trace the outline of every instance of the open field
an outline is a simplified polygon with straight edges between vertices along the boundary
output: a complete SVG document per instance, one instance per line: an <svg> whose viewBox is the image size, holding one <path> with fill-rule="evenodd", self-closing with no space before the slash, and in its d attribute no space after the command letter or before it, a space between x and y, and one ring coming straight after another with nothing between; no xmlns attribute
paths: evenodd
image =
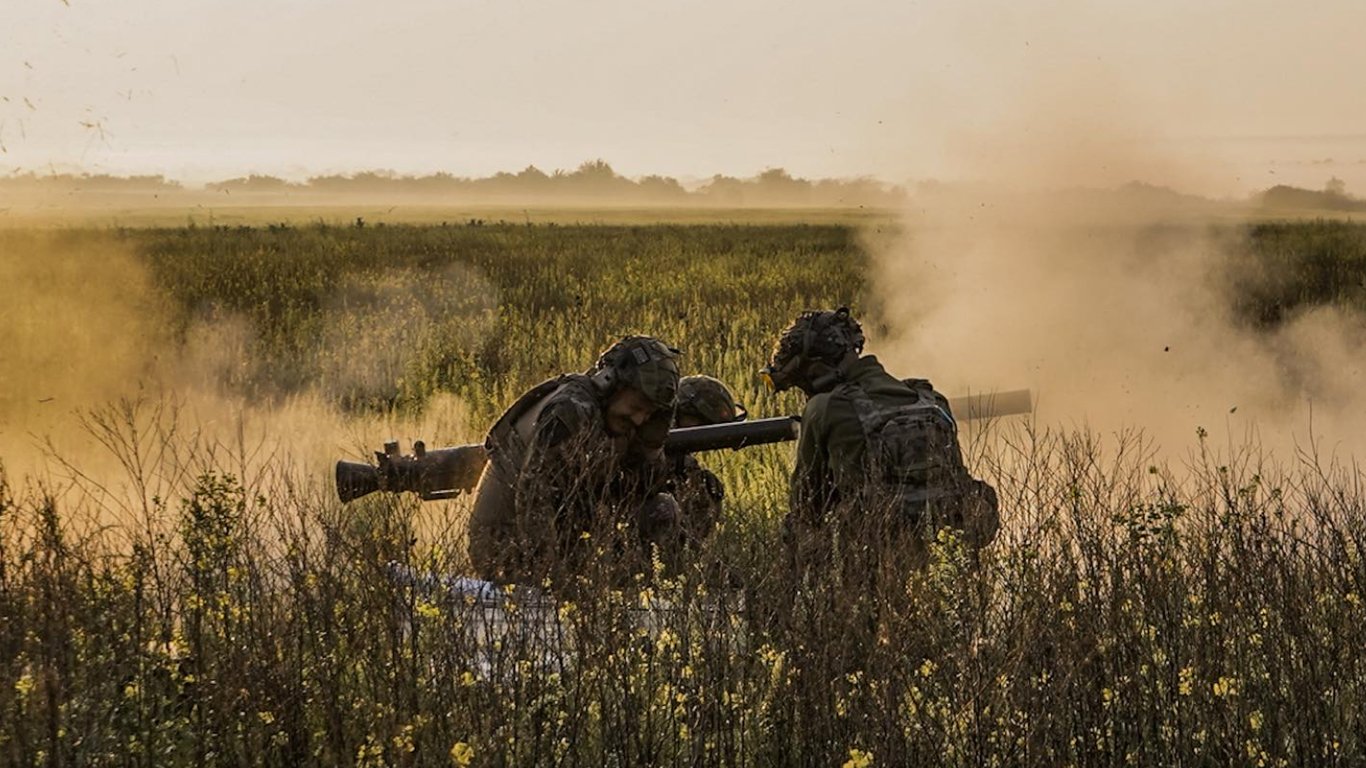
<svg viewBox="0 0 1366 768"><path fill-rule="evenodd" d="M777 332L802 308L852 303L875 339L897 321L874 261L900 223L884 214L767 212L739 222L706 210L648 224L642 211L506 213L420 211L410 224L332 208L278 222L277 211L238 210L236 220L157 229L159 212L97 227L0 231L1 321L11 330L0 380L0 456L11 470L0 490L0 764L695 765L1111 765L1352 765L1366 760L1366 621L1362 474L1313 452L1272 462L1257 447L1194 439L1189 461L1165 462L1138 434L1104 435L1023 421L972 428L969 462L1001 492L1006 530L975 564L951 536L937 542L927 568L887 572L848 552L846 564L793 590L780 544L790 447L705 457L727 485L727 522L682 576L621 586L597 581L551 610L556 633L481 645L478 606L392 581L391 562L435 573L462 573L465 503L370 498L343 508L331 493L325 457L394 435L445 444L474 440L518 393L550 374L587 367L600 349L625 332L650 332L684 349L683 370L718 375L759 416L799 411L797 397L766 394L753 378ZM1314 222L1214 226L1231 248L1215 269L1226 313L1251 334L1269 334L1311 309L1330 307L1357 324L1366 313L1366 225ZM22 431L55 431L45 483L24 477L33 464ZM52 405L84 417L76 429L41 410ZM712 577L724 567L744 588L733 592Z"/></svg>
<svg viewBox="0 0 1366 768"><path fill-rule="evenodd" d="M493 224L624 225L645 224L822 224L855 226L896 218L893 211L855 207L831 208L741 208L666 206L662 207L534 205L446 205L398 200L391 202L281 203L277 201L226 203L210 195L202 203L155 206L138 203L127 205L112 204L75 208L56 206L9 206L0 215L0 228L17 229L44 228L71 228L261 226L273 224L348 226L360 218L370 224L466 225L473 220Z"/></svg>

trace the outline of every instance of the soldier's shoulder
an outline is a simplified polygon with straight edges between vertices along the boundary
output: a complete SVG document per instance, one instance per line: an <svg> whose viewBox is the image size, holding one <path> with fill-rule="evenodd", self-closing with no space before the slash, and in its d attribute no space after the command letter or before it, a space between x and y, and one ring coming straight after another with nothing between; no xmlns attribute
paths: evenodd
<svg viewBox="0 0 1366 768"><path fill-rule="evenodd" d="M835 392L827 392L810 396L803 410L802 417L803 428L817 427L826 417L830 409Z"/></svg>
<svg viewBox="0 0 1366 768"><path fill-rule="evenodd" d="M557 390L562 384L564 377L556 377L541 382L525 392L502 413L487 434L486 445L493 447L506 441L513 428L515 422Z"/></svg>
<svg viewBox="0 0 1366 768"><path fill-rule="evenodd" d="M549 396L537 419L537 430L549 444L558 444L590 429L599 421L602 405L592 384L584 377L567 377Z"/></svg>

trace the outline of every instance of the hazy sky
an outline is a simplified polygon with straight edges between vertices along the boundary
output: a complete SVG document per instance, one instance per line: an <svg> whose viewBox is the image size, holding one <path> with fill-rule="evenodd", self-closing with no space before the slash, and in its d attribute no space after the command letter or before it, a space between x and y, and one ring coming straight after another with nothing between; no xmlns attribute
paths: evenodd
<svg viewBox="0 0 1366 768"><path fill-rule="evenodd" d="M414 0L0 0L0 171L47 169L158 173L193 181L257 172L293 176L374 168L481 174L524 167L567 168L601 156L625 174L748 175L776 165L807 176L875 175L892 180L1023 175L1049 180L1170 182L1197 192L1228 193L1286 181L1319 187L1332 174L1347 180L1352 191L1366 192L1365 3L1204 0L981 2L945 0L855 2Z"/></svg>

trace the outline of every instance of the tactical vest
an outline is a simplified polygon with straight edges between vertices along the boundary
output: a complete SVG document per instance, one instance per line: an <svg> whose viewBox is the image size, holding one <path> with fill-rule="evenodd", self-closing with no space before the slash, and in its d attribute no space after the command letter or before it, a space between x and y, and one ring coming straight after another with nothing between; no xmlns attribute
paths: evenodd
<svg viewBox="0 0 1366 768"><path fill-rule="evenodd" d="M539 383L519 397L500 417L489 431L485 441L485 447L493 464L501 469L510 470L514 477L525 455L533 434L536 417L548 398L565 384L576 379L587 381L587 377L579 374L565 374Z"/></svg>
<svg viewBox="0 0 1366 768"><path fill-rule="evenodd" d="M852 402L865 438L865 503L890 504L913 523L934 527L947 525L964 530L972 544L980 546L994 538L999 525L996 495L991 486L971 476L963 462L956 423L946 398L925 379L908 379L903 382L916 396L915 402L878 403L856 381L843 384L838 390Z"/></svg>

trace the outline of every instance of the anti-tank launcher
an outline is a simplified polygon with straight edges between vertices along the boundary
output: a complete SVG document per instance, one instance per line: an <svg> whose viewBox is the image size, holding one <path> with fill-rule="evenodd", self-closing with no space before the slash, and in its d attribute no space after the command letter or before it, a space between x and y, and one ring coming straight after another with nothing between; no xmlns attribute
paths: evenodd
<svg viewBox="0 0 1366 768"><path fill-rule="evenodd" d="M376 465L360 462L340 461L335 465L338 497L345 503L377 491L417 493L423 501L453 498L476 487L488 458L484 444L471 444L428 450L422 441L416 441L412 455L401 455L397 441L386 443L382 452L376 452ZM664 445L665 452L674 455L744 447L795 440L799 433L799 418L790 416L721 424L674 429L669 432Z"/></svg>
<svg viewBox="0 0 1366 768"><path fill-rule="evenodd" d="M484 444L469 444L428 450L423 442L416 441L412 455L401 455L397 441L386 443L382 452L375 452L376 464L342 461L336 463L336 479L339 498L346 502L380 491L417 493L423 501L449 499L473 490L478 484L488 458ZM665 451L675 455L754 446L795 440L799 434L800 419L794 415L669 430L664 446ZM1027 413L1032 410L1032 396L1028 389L983 395L972 395L949 399L950 408L959 421L985 419Z"/></svg>

